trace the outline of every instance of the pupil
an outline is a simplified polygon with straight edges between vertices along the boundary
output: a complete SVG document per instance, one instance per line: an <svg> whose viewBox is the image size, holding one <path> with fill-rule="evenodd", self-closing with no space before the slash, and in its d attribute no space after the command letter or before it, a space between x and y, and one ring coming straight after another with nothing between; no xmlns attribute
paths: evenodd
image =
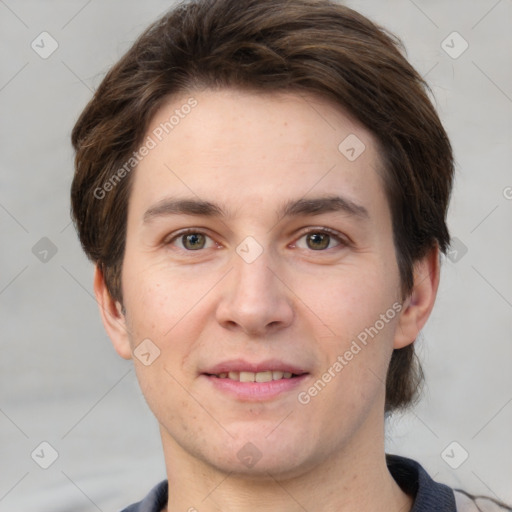
<svg viewBox="0 0 512 512"><path fill-rule="evenodd" d="M201 234L189 234L184 236L185 240L184 245L188 248L193 250L200 249L204 245L204 241Z"/></svg>
<svg viewBox="0 0 512 512"><path fill-rule="evenodd" d="M330 238L329 235L319 233L315 233L310 235L309 236L309 242L313 246L309 248L316 249L324 249L328 247Z"/></svg>

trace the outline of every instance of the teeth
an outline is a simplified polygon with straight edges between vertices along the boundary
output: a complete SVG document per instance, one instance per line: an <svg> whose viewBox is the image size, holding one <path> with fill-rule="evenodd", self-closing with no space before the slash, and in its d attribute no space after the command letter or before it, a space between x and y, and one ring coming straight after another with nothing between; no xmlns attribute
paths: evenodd
<svg viewBox="0 0 512 512"><path fill-rule="evenodd" d="M254 382L255 380L255 374L251 372L240 372L239 375L239 381L242 382ZM230 377L231 379L231 374Z"/></svg>
<svg viewBox="0 0 512 512"><path fill-rule="evenodd" d="M271 371L267 371L263 372L259 372L255 374L255 382L268 382L273 380L273 372Z"/></svg>
<svg viewBox="0 0 512 512"><path fill-rule="evenodd" d="M246 382L268 382L273 380L288 379L292 377L292 372L287 372L277 371L267 370L269 371L256 372L258 373L244 371L240 372L231 371L229 372L224 372L217 375L218 378L228 378L235 381Z"/></svg>

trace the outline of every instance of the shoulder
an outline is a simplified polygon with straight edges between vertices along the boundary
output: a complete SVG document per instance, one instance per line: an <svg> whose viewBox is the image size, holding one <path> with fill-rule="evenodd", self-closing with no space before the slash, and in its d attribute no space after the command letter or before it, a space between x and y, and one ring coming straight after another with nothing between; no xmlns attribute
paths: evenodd
<svg viewBox="0 0 512 512"><path fill-rule="evenodd" d="M446 485L434 481L417 461L407 458L395 455L386 454L386 460L388 469L395 480L404 492L414 498L414 503L412 512L427 512L435 510L437 512L457 512L453 490Z"/></svg>
<svg viewBox="0 0 512 512"><path fill-rule="evenodd" d="M403 491L414 497L414 505L411 512L429 512L433 510L440 512L512 512L512 507L488 497L474 496L461 489L453 489L441 483L434 481L417 461L399 456L386 454L386 458L388 469Z"/></svg>
<svg viewBox="0 0 512 512"><path fill-rule="evenodd" d="M167 505L168 493L168 483L166 479L155 486L142 501L131 505L123 509L121 512L160 512Z"/></svg>

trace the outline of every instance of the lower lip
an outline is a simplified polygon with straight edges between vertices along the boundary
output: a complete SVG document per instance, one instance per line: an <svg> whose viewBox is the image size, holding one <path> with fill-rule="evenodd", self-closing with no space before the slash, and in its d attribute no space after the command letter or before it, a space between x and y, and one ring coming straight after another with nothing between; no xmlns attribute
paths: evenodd
<svg viewBox="0 0 512 512"><path fill-rule="evenodd" d="M308 376L308 373L294 378L274 380L266 382L241 382L225 378L219 378L203 374L202 377L205 377L216 389L242 400L251 400L256 401L270 399L287 392L292 391L301 385Z"/></svg>

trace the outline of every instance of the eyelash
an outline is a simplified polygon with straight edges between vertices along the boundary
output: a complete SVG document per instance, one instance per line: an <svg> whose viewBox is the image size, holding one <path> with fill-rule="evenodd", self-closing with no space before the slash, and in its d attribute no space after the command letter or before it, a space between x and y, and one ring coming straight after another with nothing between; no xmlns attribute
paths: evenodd
<svg viewBox="0 0 512 512"><path fill-rule="evenodd" d="M320 228L308 228L306 231L302 231L300 235L293 244L295 246L298 241L309 234L325 234L335 239L338 243L338 245L329 249L317 250L310 249L311 252L321 253L339 247L347 247L351 245L351 242L345 237L336 231L325 227ZM200 234L212 239L206 232L200 229L188 228L175 234L170 238L164 241L164 245L172 245L173 242L189 234ZM177 248L181 251L189 253L200 253L204 249L192 250Z"/></svg>

